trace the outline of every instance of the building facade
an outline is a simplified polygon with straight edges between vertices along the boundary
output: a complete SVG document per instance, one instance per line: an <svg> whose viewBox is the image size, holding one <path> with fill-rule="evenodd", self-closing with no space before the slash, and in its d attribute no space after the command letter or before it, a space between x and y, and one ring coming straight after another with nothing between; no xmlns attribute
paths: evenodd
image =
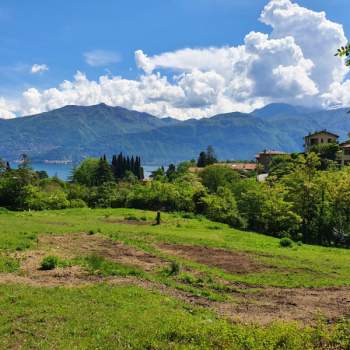
<svg viewBox="0 0 350 350"><path fill-rule="evenodd" d="M256 155L256 160L258 164L259 164L263 173L268 173L270 168L270 164L274 156L283 156L288 154L286 153L281 151L271 150L265 150Z"/></svg>
<svg viewBox="0 0 350 350"><path fill-rule="evenodd" d="M348 140L339 144L340 150L339 155L339 159L341 166L350 165L350 132L348 135Z"/></svg>
<svg viewBox="0 0 350 350"><path fill-rule="evenodd" d="M320 144L329 143L337 143L339 136L326 130L321 130L323 131L318 131L313 133L309 133L308 135L304 137L304 147L305 153L309 153L313 146Z"/></svg>

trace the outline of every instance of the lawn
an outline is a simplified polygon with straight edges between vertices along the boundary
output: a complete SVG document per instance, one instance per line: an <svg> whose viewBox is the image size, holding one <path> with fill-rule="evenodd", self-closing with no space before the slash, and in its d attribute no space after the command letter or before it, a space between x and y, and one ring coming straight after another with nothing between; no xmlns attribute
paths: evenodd
<svg viewBox="0 0 350 350"><path fill-rule="evenodd" d="M191 217L187 214L162 214L161 225L154 225L155 213L128 209L73 209L60 211L28 212L0 212L0 347L4 349L14 348L35 349L256 349L346 349L350 347L350 325L347 318L350 314L350 250L294 244L291 248L281 248L278 239L254 233L235 230L223 224L214 223L200 217ZM41 269L42 260L48 256L54 257L56 267L50 271Z"/></svg>

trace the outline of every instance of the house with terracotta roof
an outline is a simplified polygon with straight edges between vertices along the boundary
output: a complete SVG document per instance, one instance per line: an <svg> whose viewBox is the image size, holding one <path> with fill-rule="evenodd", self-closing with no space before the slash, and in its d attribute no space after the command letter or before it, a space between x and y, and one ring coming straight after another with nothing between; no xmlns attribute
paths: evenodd
<svg viewBox="0 0 350 350"><path fill-rule="evenodd" d="M274 150L265 150L256 155L256 159L258 164L262 167L262 171L265 173L268 173L269 171L270 164L273 158L273 157L280 156L284 156L288 154L285 152Z"/></svg>
<svg viewBox="0 0 350 350"><path fill-rule="evenodd" d="M339 159L342 166L346 165L350 165L350 132L348 135L349 139L346 141L339 144L340 150L341 150L339 154Z"/></svg>
<svg viewBox="0 0 350 350"><path fill-rule="evenodd" d="M329 143L337 143L338 141L339 136L338 135L328 131L326 129L319 131L318 131L311 133L304 137L304 147L305 153L309 153L313 146L320 144Z"/></svg>

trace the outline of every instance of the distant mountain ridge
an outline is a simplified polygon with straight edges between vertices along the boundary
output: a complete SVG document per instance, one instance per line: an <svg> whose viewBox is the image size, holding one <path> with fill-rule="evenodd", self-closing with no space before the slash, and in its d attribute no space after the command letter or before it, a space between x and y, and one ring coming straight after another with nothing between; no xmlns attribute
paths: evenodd
<svg viewBox="0 0 350 350"><path fill-rule="evenodd" d="M197 120L180 121L172 118L158 118L147 113L133 111L120 107L114 107L101 104L93 106L67 106L48 112L32 116L7 120L0 120L0 157L12 161L18 159L21 153L27 153L33 161L56 160L69 160L77 162L86 157L104 154L108 156L121 152L141 155L144 164L167 164L197 157L198 153L209 145L213 145L220 159L254 159L255 154L264 149L274 149L290 152L302 150L304 135L315 130L327 129L340 135L341 139L345 139L350 128L350 117L345 108L333 110L318 110L284 104L272 104L248 114L235 112Z"/></svg>

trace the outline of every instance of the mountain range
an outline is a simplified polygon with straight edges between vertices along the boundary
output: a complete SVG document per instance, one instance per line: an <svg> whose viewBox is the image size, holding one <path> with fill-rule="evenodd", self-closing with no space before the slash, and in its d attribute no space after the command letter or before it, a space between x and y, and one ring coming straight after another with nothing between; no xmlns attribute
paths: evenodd
<svg viewBox="0 0 350 350"><path fill-rule="evenodd" d="M347 109L319 110L284 104L272 104L248 114L234 112L196 120L181 121L171 118L158 118L149 114L103 104L92 106L69 106L36 115L6 120L0 118L0 158L12 161L18 159L21 154L26 153L35 162L50 160L68 160L77 162L90 155L95 157L105 154L109 156L120 152L141 156L144 164L166 164L194 158L209 145L213 146L219 158L224 160L229 159L245 160L254 159L256 153L265 149L273 149L288 152L302 151L303 145L303 137L310 132L323 129L327 129L339 135L341 140L346 139L350 126L350 116Z"/></svg>

